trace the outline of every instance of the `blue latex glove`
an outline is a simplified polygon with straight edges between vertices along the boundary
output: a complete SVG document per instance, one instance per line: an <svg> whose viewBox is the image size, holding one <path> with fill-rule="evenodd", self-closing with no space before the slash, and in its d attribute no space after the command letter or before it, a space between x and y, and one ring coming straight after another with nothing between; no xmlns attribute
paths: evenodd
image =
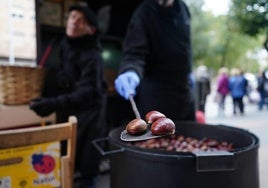
<svg viewBox="0 0 268 188"><path fill-rule="evenodd" d="M129 100L129 96L131 95L135 96L136 94L136 88L139 84L140 83L140 79L136 72L130 71L129 71L124 73L123 73L119 75L116 79L114 83L115 84L115 88L118 93L127 100Z"/></svg>

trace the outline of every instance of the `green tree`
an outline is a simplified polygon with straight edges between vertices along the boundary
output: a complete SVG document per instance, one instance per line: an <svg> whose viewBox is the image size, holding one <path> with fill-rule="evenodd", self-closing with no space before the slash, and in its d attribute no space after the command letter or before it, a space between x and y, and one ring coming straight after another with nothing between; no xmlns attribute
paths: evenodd
<svg viewBox="0 0 268 188"><path fill-rule="evenodd" d="M193 52L194 66L205 65L212 69L216 72L220 67L225 66L230 68L234 67L238 67L246 71L254 71L254 72L258 70L258 63L256 59L250 57L248 54L254 54L258 50L260 42L260 37L253 37L240 32L241 30L235 29L238 24L232 20L233 16L225 15L214 16L211 12L203 11L202 7L204 3L203 0L187 0L186 2L189 6L191 14L192 34Z"/></svg>
<svg viewBox="0 0 268 188"><path fill-rule="evenodd" d="M230 9L230 14L229 14L232 20L237 23L237 29L246 34L252 36L256 36L260 34L262 34L266 35L266 44L265 46L267 50L268 31L267 27L268 25L268 1L266 0L232 0L232 5Z"/></svg>

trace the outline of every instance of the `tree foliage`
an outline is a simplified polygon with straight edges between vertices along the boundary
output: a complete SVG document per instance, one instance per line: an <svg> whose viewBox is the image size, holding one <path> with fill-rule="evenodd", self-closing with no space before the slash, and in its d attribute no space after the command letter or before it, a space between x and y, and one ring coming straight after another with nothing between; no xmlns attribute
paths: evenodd
<svg viewBox="0 0 268 188"><path fill-rule="evenodd" d="M232 0L232 6L230 10L230 14L229 14L233 21L239 26L238 29L242 32L248 35L252 36L256 36L260 34L266 35L266 37L263 43L264 47L268 52L268 1L266 0Z"/></svg>
<svg viewBox="0 0 268 188"><path fill-rule="evenodd" d="M238 26L237 22L233 21L233 16L225 15L214 16L211 12L203 11L202 7L204 3L203 0L187 0L191 13L192 35L193 51L194 67L201 65L205 65L212 69L216 72L220 67L225 66L229 68L238 67L246 71L250 71L257 72L259 66L257 60L249 57L247 54L250 52L255 53L257 47L260 49L262 45L259 37L253 37L240 32L240 30L234 28Z"/></svg>
<svg viewBox="0 0 268 188"><path fill-rule="evenodd" d="M230 9L230 14L229 14L234 21L238 24L239 28L243 32L251 36L256 36L261 33L267 32L268 20L268 1L266 0L232 0L232 5Z"/></svg>

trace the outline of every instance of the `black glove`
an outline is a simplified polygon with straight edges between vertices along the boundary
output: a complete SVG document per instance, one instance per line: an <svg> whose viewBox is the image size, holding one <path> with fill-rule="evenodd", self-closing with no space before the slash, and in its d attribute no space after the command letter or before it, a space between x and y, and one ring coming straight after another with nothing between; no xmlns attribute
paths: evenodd
<svg viewBox="0 0 268 188"><path fill-rule="evenodd" d="M33 99L30 103L30 109L34 111L35 111L35 113L42 117L43 117L47 116L56 111L57 107L57 103L55 99L53 98L36 98L38 99Z"/></svg>

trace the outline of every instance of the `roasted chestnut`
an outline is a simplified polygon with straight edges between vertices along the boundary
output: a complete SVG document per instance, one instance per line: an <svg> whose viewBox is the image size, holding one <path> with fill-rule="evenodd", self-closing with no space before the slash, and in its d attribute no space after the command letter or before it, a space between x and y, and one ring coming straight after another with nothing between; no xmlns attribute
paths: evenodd
<svg viewBox="0 0 268 188"><path fill-rule="evenodd" d="M174 122L171 119L163 117L158 119L151 125L151 131L153 135L159 135L174 134L175 132L175 126Z"/></svg>
<svg viewBox="0 0 268 188"><path fill-rule="evenodd" d="M208 138L204 138L200 139L192 137L188 137L181 135L176 135L174 134L172 135L160 138L151 139L132 143L134 145L142 148L151 149L157 149L170 151L185 152L207 151L209 152L212 151L232 151L234 148L232 143L229 143L225 141L219 141L214 139Z"/></svg>
<svg viewBox="0 0 268 188"><path fill-rule="evenodd" d="M148 126L146 122L142 119L134 119L128 123L126 127L126 130L128 134L133 135L138 135L144 133L147 129Z"/></svg>
<svg viewBox="0 0 268 188"><path fill-rule="evenodd" d="M154 111L156 110L152 111L151 111L146 114L145 118L146 122L150 124L154 122L158 119L162 117L166 117L164 114L158 111Z"/></svg>

